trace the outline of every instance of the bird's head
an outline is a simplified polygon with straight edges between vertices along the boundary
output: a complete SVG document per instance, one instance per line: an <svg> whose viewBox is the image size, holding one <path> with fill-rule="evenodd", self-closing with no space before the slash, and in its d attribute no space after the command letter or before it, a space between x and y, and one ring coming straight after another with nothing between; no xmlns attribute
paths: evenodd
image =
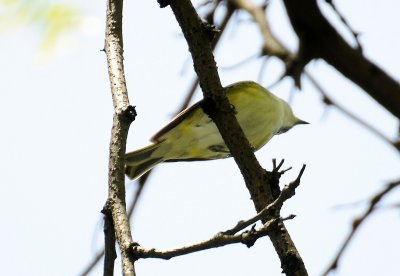
<svg viewBox="0 0 400 276"><path fill-rule="evenodd" d="M309 123L298 118L294 115L292 110L290 106L284 101L282 99L282 116L281 127L277 130L276 134L281 134L286 132L292 128L293 126L301 124L309 124Z"/></svg>

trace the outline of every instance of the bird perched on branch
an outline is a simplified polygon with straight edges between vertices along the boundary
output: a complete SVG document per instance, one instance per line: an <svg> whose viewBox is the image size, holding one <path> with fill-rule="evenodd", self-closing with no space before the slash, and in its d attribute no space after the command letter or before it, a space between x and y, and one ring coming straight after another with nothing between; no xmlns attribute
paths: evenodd
<svg viewBox="0 0 400 276"><path fill-rule="evenodd" d="M130 179L134 179L142 175L161 162L208 160L219 159L229 157L230 153L221 136L215 124L203 110L205 100L201 100L179 114L167 125L158 132L151 140L153 144L125 155L126 173ZM265 145L274 135L284 133L296 125L308 123L296 117L287 103L274 95L257 83L249 81L243 81L228 86L224 88L229 101L234 107L236 117L248 140L255 151Z"/></svg>

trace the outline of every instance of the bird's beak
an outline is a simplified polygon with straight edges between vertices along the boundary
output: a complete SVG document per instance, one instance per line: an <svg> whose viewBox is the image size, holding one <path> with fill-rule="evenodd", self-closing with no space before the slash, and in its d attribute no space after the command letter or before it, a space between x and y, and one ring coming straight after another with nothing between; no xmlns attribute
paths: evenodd
<svg viewBox="0 0 400 276"><path fill-rule="evenodd" d="M298 120L295 124L295 125L304 124L309 124L309 123L300 119L298 119Z"/></svg>

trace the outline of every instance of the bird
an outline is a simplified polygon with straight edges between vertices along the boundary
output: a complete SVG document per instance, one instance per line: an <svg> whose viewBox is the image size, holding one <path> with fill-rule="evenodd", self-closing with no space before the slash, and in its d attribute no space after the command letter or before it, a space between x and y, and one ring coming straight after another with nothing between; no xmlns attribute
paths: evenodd
<svg viewBox="0 0 400 276"><path fill-rule="evenodd" d="M220 159L230 157L230 152L214 122L203 110L205 101L203 99L180 113L169 123L153 136L151 140L152 144L148 146L125 154L125 174L133 180L139 177L160 163L165 162L209 160ZM237 120L254 151L256 151L265 145L273 136L286 132L296 125L309 123L296 117L288 103L274 95L265 88L254 81L241 81L225 87L226 96L234 109Z"/></svg>

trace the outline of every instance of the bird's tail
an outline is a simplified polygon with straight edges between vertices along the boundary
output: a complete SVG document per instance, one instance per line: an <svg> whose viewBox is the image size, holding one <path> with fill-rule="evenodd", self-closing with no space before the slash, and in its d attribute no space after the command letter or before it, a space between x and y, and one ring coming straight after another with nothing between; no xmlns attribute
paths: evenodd
<svg viewBox="0 0 400 276"><path fill-rule="evenodd" d="M130 152L125 155L125 174L132 180L137 178L145 173L151 169L156 165L164 161L163 156L157 156L155 152L159 147L162 143L156 143L136 151Z"/></svg>

